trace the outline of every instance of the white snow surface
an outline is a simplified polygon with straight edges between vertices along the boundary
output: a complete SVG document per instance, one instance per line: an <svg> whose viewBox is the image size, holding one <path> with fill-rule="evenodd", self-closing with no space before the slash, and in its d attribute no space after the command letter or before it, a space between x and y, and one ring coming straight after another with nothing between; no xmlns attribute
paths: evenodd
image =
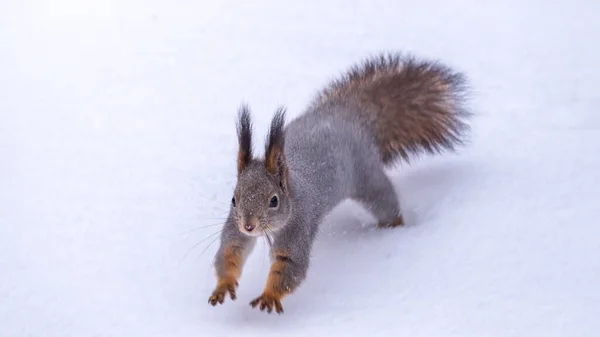
<svg viewBox="0 0 600 337"><path fill-rule="evenodd" d="M3 1L0 11L0 336L467 336L600 336L600 325L600 57L600 5L592 0L422 1L164 1L105 0ZM318 88L363 57L392 49L439 60L469 75L472 90L470 106L475 113L469 144L455 154L421 157L410 166L401 164L390 170L409 224L401 229L373 230L371 215L351 202L340 205L324 223L315 246L308 278L295 293L284 300L285 314L278 316L250 308L249 301L261 293L269 268L266 245L261 241L245 267L236 299L214 308L206 302L216 283L211 263L218 244L212 241L225 216L235 181L236 141L234 123L239 103L248 102L254 111L256 149L261 151L269 118L280 103L288 106L288 119L300 114Z"/></svg>

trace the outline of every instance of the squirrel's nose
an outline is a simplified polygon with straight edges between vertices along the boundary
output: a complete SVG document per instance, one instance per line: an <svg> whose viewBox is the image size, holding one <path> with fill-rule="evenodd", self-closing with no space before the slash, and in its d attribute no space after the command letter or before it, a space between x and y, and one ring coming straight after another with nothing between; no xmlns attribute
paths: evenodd
<svg viewBox="0 0 600 337"><path fill-rule="evenodd" d="M242 218L241 228L242 226L243 230L244 230L249 233L253 231L254 231L257 226L258 222L257 218L253 216L246 216Z"/></svg>

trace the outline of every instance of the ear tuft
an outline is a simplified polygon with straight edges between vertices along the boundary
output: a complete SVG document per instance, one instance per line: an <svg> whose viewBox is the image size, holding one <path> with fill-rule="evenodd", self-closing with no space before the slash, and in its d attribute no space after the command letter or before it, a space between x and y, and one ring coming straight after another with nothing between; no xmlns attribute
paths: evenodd
<svg viewBox="0 0 600 337"><path fill-rule="evenodd" d="M238 119L236 124L239 146L237 164L238 174L241 174L251 161L252 159L252 124L250 114L250 109L246 104L242 104L238 111Z"/></svg>
<svg viewBox="0 0 600 337"><path fill-rule="evenodd" d="M285 133L284 129L286 109L283 107L279 107L276 111L272 119L267 139L265 153L265 167L268 173L278 177L283 188L287 187L287 165L284 153L285 137Z"/></svg>

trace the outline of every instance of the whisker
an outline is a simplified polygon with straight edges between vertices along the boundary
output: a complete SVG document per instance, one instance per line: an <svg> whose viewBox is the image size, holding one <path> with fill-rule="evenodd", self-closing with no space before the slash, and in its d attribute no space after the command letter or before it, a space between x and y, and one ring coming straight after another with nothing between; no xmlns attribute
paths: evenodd
<svg viewBox="0 0 600 337"><path fill-rule="evenodd" d="M268 253L269 262L271 262L271 254L273 247L274 243L275 235L274 231L269 227L265 228L267 229L266 234L267 232L267 239L269 243L269 255Z"/></svg>
<svg viewBox="0 0 600 337"><path fill-rule="evenodd" d="M199 230L211 227L222 225L224 225L223 221L218 223L212 224L198 227L185 231L179 234L181 235L185 234Z"/></svg>
<svg viewBox="0 0 600 337"><path fill-rule="evenodd" d="M265 231L265 237L264 235L263 240L266 244L263 247L263 249L267 249L267 250L266 254L262 254L263 257L261 265L261 267L264 271L265 265L265 257L267 260L267 264L269 261L268 256L269 256L271 248L271 243L269 239L268 240L268 236ZM262 224L261 227L262 229Z"/></svg>
<svg viewBox="0 0 600 337"><path fill-rule="evenodd" d="M273 246L273 238L270 236L273 236L273 233L272 233L270 228L266 227L265 234L266 239L267 237L267 243L269 244L269 248L272 248Z"/></svg>
<svg viewBox="0 0 600 337"><path fill-rule="evenodd" d="M266 246L270 247L270 242L268 238L268 236L265 231L264 235L261 236L263 241L264 241Z"/></svg>
<svg viewBox="0 0 600 337"><path fill-rule="evenodd" d="M219 238L220 237L217 237L213 239L205 248L198 257L198 258L202 256L212 244L216 242Z"/></svg>
<svg viewBox="0 0 600 337"><path fill-rule="evenodd" d="M271 229L266 225L261 224L261 228L265 234L265 239L270 249L271 248L272 248L273 243L272 240L273 233Z"/></svg>
<svg viewBox="0 0 600 337"><path fill-rule="evenodd" d="M264 271L265 262L264 260L264 256L266 256L266 254L264 254L264 252L266 245L263 245L262 248L261 256L263 256L263 259L261 259L261 271Z"/></svg>
<svg viewBox="0 0 600 337"><path fill-rule="evenodd" d="M230 207L229 209L222 209L215 206L212 206L214 210L215 210L227 213L228 212L230 211Z"/></svg>
<svg viewBox="0 0 600 337"><path fill-rule="evenodd" d="M215 235L219 235L222 231L223 233L223 229L222 229L218 231L201 240L197 243L192 246L186 253L183 257L181 261L183 261L188 254L196 247L207 240L215 236Z"/></svg>

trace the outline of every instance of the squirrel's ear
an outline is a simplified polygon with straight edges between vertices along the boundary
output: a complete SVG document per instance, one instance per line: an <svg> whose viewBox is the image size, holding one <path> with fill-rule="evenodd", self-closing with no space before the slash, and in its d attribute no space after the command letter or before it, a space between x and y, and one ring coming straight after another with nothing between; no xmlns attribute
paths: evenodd
<svg viewBox="0 0 600 337"><path fill-rule="evenodd" d="M236 124L239 146L237 162L238 175L245 169L252 159L252 124L251 120L249 107L244 104L239 108L238 115L238 120Z"/></svg>
<svg viewBox="0 0 600 337"><path fill-rule="evenodd" d="M286 111L284 107L277 108L277 110L271 122L266 144L265 155L265 167L268 173L279 178L283 189L286 191L287 187L288 169L284 152L285 134L284 132L285 116Z"/></svg>

